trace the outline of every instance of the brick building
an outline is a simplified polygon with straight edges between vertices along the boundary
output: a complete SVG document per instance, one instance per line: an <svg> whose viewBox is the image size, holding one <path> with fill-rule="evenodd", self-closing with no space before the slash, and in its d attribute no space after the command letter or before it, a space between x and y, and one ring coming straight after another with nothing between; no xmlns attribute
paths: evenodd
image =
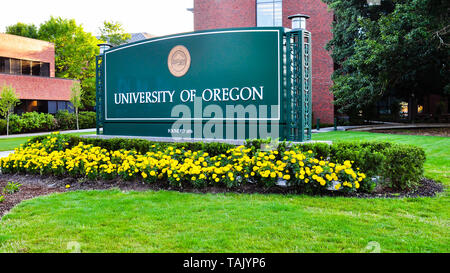
<svg viewBox="0 0 450 273"><path fill-rule="evenodd" d="M49 113L55 113L59 110L72 110L69 103L71 90L74 80L67 79L55 78L55 51L54 44L44 41L13 35L0 33L0 87L4 85L11 85L16 91L21 102L14 111L20 113L33 111Z"/></svg>
<svg viewBox="0 0 450 273"><path fill-rule="evenodd" d="M290 29L291 23L287 16L301 13L311 16L307 23L307 30L312 33L312 94L314 119L320 118L321 123L333 123L334 117L333 95L330 93L329 89L332 83L331 78L333 71L333 61L329 53L325 50L325 46L332 37L331 29L333 18L333 13L328 9L327 5L320 0L194 0L194 31L221 28L255 27L260 26L282 26Z"/></svg>

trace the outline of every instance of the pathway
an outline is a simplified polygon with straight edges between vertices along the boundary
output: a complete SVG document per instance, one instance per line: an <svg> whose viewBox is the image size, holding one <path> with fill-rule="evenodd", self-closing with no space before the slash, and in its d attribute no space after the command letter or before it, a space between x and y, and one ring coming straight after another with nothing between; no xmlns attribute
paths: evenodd
<svg viewBox="0 0 450 273"><path fill-rule="evenodd" d="M7 135L9 136L4 135L0 136L0 139L14 138L23 137L31 137L53 133L54 132L40 132L38 133L33 133L21 134ZM95 132L96 130L95 128L91 128L91 129L72 130L62 131L57 131L60 132L61 134L76 133L82 133Z"/></svg>

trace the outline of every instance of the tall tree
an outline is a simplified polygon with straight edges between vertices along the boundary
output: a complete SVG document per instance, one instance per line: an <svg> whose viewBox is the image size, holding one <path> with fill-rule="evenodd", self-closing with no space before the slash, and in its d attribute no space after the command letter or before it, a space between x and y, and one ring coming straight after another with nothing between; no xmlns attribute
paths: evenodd
<svg viewBox="0 0 450 273"><path fill-rule="evenodd" d="M15 24L10 26L6 26L6 33L30 38L37 39L38 37L38 28L33 24L27 24L19 22Z"/></svg>
<svg viewBox="0 0 450 273"><path fill-rule="evenodd" d="M0 113L1 115L6 117L7 121L7 135L9 135L9 124L10 114L14 111L14 107L20 102L14 88L12 86L4 85L1 90L0 95Z"/></svg>
<svg viewBox="0 0 450 273"><path fill-rule="evenodd" d="M444 94L450 89L450 72L448 68L450 64L449 31L449 1L435 0L427 0L391 1L391 6L387 5L387 1L382 1L386 6L377 8L374 13L373 6L364 5L359 1L348 1L326 0L334 10L337 17L333 30L335 36L329 45L334 60L340 67L333 75L334 84L332 90L335 96L335 101L341 111L350 112L363 109L383 96L392 96L413 102L409 105L414 107L414 101L419 97L429 93ZM353 16L348 16L353 10Z"/></svg>
<svg viewBox="0 0 450 273"><path fill-rule="evenodd" d="M113 46L117 46L125 43L131 38L130 34L126 33L121 23L112 21L111 22L105 21L104 20L102 28L101 26L100 28L101 40L106 41Z"/></svg>
<svg viewBox="0 0 450 273"><path fill-rule="evenodd" d="M95 65L96 57L99 53L99 49L97 45L100 41L90 33L84 31L82 25L77 25L74 19L67 19L51 17L49 20L40 25L39 32L39 38L51 42L55 44L55 53L56 73L57 77L76 79L81 82L81 88L85 91L82 99L84 107L91 107L95 105L95 87L91 83L95 77Z"/></svg>

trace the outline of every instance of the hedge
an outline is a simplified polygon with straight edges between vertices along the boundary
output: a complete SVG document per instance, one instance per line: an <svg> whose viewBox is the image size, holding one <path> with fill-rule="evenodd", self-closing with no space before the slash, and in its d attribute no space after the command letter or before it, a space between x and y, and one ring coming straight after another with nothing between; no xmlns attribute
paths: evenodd
<svg viewBox="0 0 450 273"><path fill-rule="evenodd" d="M56 122L55 118L50 114L41 113L33 112L29 112L19 115L14 114L10 116L10 131L12 134L23 133L28 133L42 131L51 131L57 129Z"/></svg>
<svg viewBox="0 0 450 273"><path fill-rule="evenodd" d="M72 130L76 129L76 117L74 113L70 113L66 110L62 111L58 111L55 116L57 124L59 130ZM79 115L79 125L80 129L85 129L92 128L96 127L96 113L94 112L80 112Z"/></svg>
<svg viewBox="0 0 450 273"><path fill-rule="evenodd" d="M305 153L311 150L317 159L318 158L341 164L348 160L352 161L353 168L358 168L369 177L378 177L384 181L385 185L397 190L404 190L416 188L423 176L423 166L426 159L425 153L423 149L415 146L402 144L394 144L387 142L338 142L331 145L324 143L314 143L300 144L289 146L288 143L283 142L278 145L277 150L281 153L288 149L297 150ZM176 149L183 149L195 151L202 151L214 156L227 153L226 151L235 147L234 145L223 143L209 143L197 142L175 143L156 142L139 139L126 139L116 138L110 139L88 138L83 138L75 136L67 136L68 147L74 147L82 143L100 147L110 151L125 150L133 150L142 154L163 150L170 146ZM269 140L252 140L246 142L245 146L256 151L260 150L263 144L271 141ZM361 186L368 192L372 191L375 185L374 183L366 183ZM30 140L31 143L44 141L45 136L39 136Z"/></svg>
<svg viewBox="0 0 450 273"><path fill-rule="evenodd" d="M64 111L59 111L53 116L52 114L32 112L28 112L21 115L12 114L10 117L10 133L14 134L38 132L44 132L58 130L76 130L76 117L74 113L70 113L66 110ZM80 129L92 128L96 127L96 112L79 112L79 123ZM6 134L6 120L0 118L0 134Z"/></svg>

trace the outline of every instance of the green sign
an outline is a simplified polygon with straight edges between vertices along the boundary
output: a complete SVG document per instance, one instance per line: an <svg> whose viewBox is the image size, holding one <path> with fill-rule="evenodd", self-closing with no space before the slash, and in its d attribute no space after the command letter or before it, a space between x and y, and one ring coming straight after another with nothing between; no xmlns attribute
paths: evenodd
<svg viewBox="0 0 450 273"><path fill-rule="evenodd" d="M251 138L282 137L285 120L283 111L285 98L283 86L284 45L284 28L243 28L187 33L150 39L109 49L103 54L102 85L99 96L103 97L102 116L104 135L130 135L164 137L239 139Z"/></svg>

